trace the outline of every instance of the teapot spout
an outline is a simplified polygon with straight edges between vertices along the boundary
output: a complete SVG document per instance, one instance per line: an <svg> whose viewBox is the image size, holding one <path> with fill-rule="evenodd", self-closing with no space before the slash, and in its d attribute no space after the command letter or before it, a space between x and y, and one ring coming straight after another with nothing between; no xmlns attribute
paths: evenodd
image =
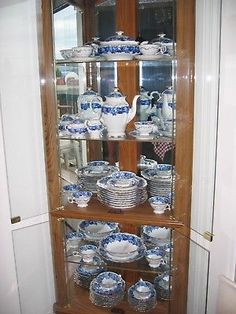
<svg viewBox="0 0 236 314"><path fill-rule="evenodd" d="M136 95L133 100L132 103L132 107L131 107L129 112L128 119L127 123L128 123L135 117L137 108L137 101L140 96L141 95Z"/></svg>

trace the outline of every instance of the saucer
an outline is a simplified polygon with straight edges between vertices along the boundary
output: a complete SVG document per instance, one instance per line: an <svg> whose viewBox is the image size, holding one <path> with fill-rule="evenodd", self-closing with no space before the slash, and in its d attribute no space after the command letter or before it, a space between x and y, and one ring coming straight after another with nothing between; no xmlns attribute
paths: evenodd
<svg viewBox="0 0 236 314"><path fill-rule="evenodd" d="M129 134L130 135L133 137L137 138L138 139L152 139L156 136L155 135L154 133L144 134L140 134L138 131L134 130L132 131L130 131Z"/></svg>
<svg viewBox="0 0 236 314"><path fill-rule="evenodd" d="M135 59L143 61L147 61L151 60L149 61L156 60L169 60L167 59L171 60L171 57L167 55L159 54L161 55L137 55L136 54Z"/></svg>
<svg viewBox="0 0 236 314"><path fill-rule="evenodd" d="M76 62L85 62L96 61L96 57L80 57L78 58L72 58L69 60Z"/></svg>
<svg viewBox="0 0 236 314"><path fill-rule="evenodd" d="M105 59L110 61L125 60L132 60L134 57L134 55L130 53L115 53L111 54L106 54L104 55Z"/></svg>

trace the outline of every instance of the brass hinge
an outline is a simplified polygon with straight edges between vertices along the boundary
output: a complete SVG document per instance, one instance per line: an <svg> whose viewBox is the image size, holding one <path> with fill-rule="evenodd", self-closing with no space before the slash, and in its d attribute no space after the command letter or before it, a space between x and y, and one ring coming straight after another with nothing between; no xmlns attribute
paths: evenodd
<svg viewBox="0 0 236 314"><path fill-rule="evenodd" d="M212 232L207 231L205 233L204 231L203 237L210 242L214 241L213 240L214 234L210 233Z"/></svg>
<svg viewBox="0 0 236 314"><path fill-rule="evenodd" d="M16 217L12 217L11 220L11 224L13 224L17 223L21 221L21 217L19 216L14 216Z"/></svg>

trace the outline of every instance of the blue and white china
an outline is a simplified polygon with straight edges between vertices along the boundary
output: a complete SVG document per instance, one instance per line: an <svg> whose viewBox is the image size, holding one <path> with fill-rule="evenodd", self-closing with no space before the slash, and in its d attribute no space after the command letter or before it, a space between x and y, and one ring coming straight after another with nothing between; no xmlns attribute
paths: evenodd
<svg viewBox="0 0 236 314"><path fill-rule="evenodd" d="M100 45L98 49L99 54L104 57L108 60L129 60L133 59L134 55L138 54L139 53L139 49L138 42L131 38L127 36L123 35L123 31L118 31L115 35L108 38L104 41L100 41Z"/></svg>
<svg viewBox="0 0 236 314"><path fill-rule="evenodd" d="M93 52L93 47L90 45L86 45L82 46L74 47L72 48L73 54L72 58L73 58L77 59L75 58L87 57L91 56Z"/></svg>
<svg viewBox="0 0 236 314"><path fill-rule="evenodd" d="M166 210L170 210L171 209L170 205L170 201L169 197L163 196L153 196L148 199L149 203L153 209L155 214L163 214Z"/></svg>
<svg viewBox="0 0 236 314"><path fill-rule="evenodd" d="M125 282L122 278L121 275L117 274L118 273L107 271L109 272L104 272L100 274L91 282L90 287L90 299L92 303L98 306L107 307L112 307L120 303L124 297L125 291Z"/></svg>
<svg viewBox="0 0 236 314"><path fill-rule="evenodd" d="M84 237L83 233L79 232L68 232L66 235L66 248L68 252L70 249L77 250L80 243L81 243L84 238Z"/></svg>
<svg viewBox="0 0 236 314"><path fill-rule="evenodd" d="M80 286L87 288L89 288L90 284L93 279L97 277L97 275L104 271L106 268L106 266L102 260L99 256L94 256L93 259L89 263L82 260L79 262L74 274L73 278L75 283Z"/></svg>
<svg viewBox="0 0 236 314"><path fill-rule="evenodd" d="M141 229L141 237L146 245L149 246L153 247L156 246L160 246L166 244L170 242L171 233L171 229L169 228L156 226L148 225L144 225Z"/></svg>
<svg viewBox="0 0 236 314"><path fill-rule="evenodd" d="M100 160L102 161L96 161L88 162L88 164L87 165L77 169L75 171L78 177L78 182L82 184L84 188L85 189L94 193L97 193L97 181L102 178L111 174L119 170L116 166L109 165L109 162Z"/></svg>
<svg viewBox="0 0 236 314"><path fill-rule="evenodd" d="M141 43L139 47L140 51L141 54L146 56L146 55L150 56L154 56L158 54L162 54L165 53L166 49L162 44L152 43L150 43L146 41L145 41Z"/></svg>
<svg viewBox="0 0 236 314"><path fill-rule="evenodd" d="M133 183L136 177L136 174L132 172L126 171L118 171L111 174L111 179L108 184L112 184L115 186L120 187L128 187L133 185L135 183ZM112 183L111 182L112 180Z"/></svg>
<svg viewBox="0 0 236 314"><path fill-rule="evenodd" d="M98 241L106 236L119 231L119 227L118 223L112 222L99 221L89 220L84 220L79 223L78 228L84 235L87 240L96 241Z"/></svg>
<svg viewBox="0 0 236 314"><path fill-rule="evenodd" d="M89 263L93 261L93 259L95 256L97 252L97 246L89 244L85 244L85 245L80 246L78 251L81 256L83 261Z"/></svg>
<svg viewBox="0 0 236 314"><path fill-rule="evenodd" d="M172 275L169 273L171 272L165 272L155 277L154 282L154 287L156 291L157 295L157 298L163 300L169 300L171 295L172 287Z"/></svg>
<svg viewBox="0 0 236 314"><path fill-rule="evenodd" d="M73 122L75 120L76 116L75 114L63 114L60 119L60 122Z"/></svg>
<svg viewBox="0 0 236 314"><path fill-rule="evenodd" d="M165 37L165 35L164 33L160 33L157 38L152 39L150 42L151 44L155 44L162 47L164 49L164 53L170 56L173 56L175 53L175 48L176 44L175 43L172 39Z"/></svg>
<svg viewBox="0 0 236 314"><path fill-rule="evenodd" d="M73 50L71 49L64 49L60 50L61 55L63 58L63 59L67 60L72 58L73 56Z"/></svg>
<svg viewBox="0 0 236 314"><path fill-rule="evenodd" d="M107 129L108 136L113 137L121 137L125 136L125 130L127 125L134 117L136 113L136 105L139 95L136 95L133 100L131 109L126 100L126 96L121 93L117 87L109 95L105 97L105 101L102 107L102 121Z"/></svg>
<svg viewBox="0 0 236 314"><path fill-rule="evenodd" d="M171 176L174 169L173 165L169 164L158 164L155 168L147 169L143 170L141 174L145 179L152 180L163 178L167 178Z"/></svg>
<svg viewBox="0 0 236 314"><path fill-rule="evenodd" d="M141 155L140 158L138 166L140 169L141 170L152 168L156 167L158 163L155 160L147 158L146 157L145 155Z"/></svg>
<svg viewBox="0 0 236 314"><path fill-rule="evenodd" d="M146 250L145 255L146 258L148 262L150 267L152 268L156 268L160 266L162 262L163 263L164 263L164 259L165 253L163 250L159 249L153 249L155 248Z"/></svg>
<svg viewBox="0 0 236 314"><path fill-rule="evenodd" d="M71 198L68 199L70 203L76 203L78 207L87 207L90 200L92 196L92 192L88 191L80 191L72 193L72 194Z"/></svg>
<svg viewBox="0 0 236 314"><path fill-rule="evenodd" d="M62 202L64 206L68 201L69 197L71 200L72 194L72 193L80 191L82 188L82 186L77 184L70 184L63 186L62 191Z"/></svg>
<svg viewBox="0 0 236 314"><path fill-rule="evenodd" d="M79 96L77 100L78 112L79 117L84 121L86 120L90 120L94 119L99 120L101 116L103 100L101 96L100 96L90 87L88 87L86 91L81 95Z"/></svg>
<svg viewBox="0 0 236 314"><path fill-rule="evenodd" d="M75 120L71 123L66 126L66 128L68 132L69 135L74 138L83 138L88 132L87 128L84 122L80 120L76 119L78 120Z"/></svg>
<svg viewBox="0 0 236 314"><path fill-rule="evenodd" d="M144 87L142 85L140 88L140 97L138 98L137 105L137 112L140 121L147 121L149 117L154 111L155 113L155 107L152 107L152 99L154 98L153 95L159 95L158 100L160 97L160 93L157 91L151 91L153 92L146 91Z"/></svg>
<svg viewBox="0 0 236 314"><path fill-rule="evenodd" d="M104 131L104 126L102 122L98 119L94 119L86 121L86 125L88 130L89 136L92 138L99 138L102 134L103 129Z"/></svg>
<svg viewBox="0 0 236 314"><path fill-rule="evenodd" d="M149 311L155 307L157 302L156 299L156 292L154 288L153 284L147 281L144 281L141 279L128 289L128 301L130 305L133 309L137 311L144 312Z"/></svg>
<svg viewBox="0 0 236 314"><path fill-rule="evenodd" d="M115 262L131 262L139 259L143 257L146 249L143 243L142 239L135 235L127 233L114 233L102 239L100 242L98 250L101 256L106 259Z"/></svg>
<svg viewBox="0 0 236 314"><path fill-rule="evenodd" d="M156 104L156 113L159 118L164 121L165 124L166 120L174 120L176 117L176 95L174 91L172 86L170 86L162 92Z"/></svg>
<svg viewBox="0 0 236 314"><path fill-rule="evenodd" d="M146 191L147 184L146 180L135 175L135 173L124 171L116 172L115 171L114 176L110 175L102 178L97 181L97 196L99 201L104 204L110 207L115 208L126 210L144 202L147 200L147 189Z"/></svg>
<svg viewBox="0 0 236 314"><path fill-rule="evenodd" d="M136 131L140 134L138 135L142 136L148 135L153 132L154 126L154 125L153 121L138 121L134 122L134 124Z"/></svg>

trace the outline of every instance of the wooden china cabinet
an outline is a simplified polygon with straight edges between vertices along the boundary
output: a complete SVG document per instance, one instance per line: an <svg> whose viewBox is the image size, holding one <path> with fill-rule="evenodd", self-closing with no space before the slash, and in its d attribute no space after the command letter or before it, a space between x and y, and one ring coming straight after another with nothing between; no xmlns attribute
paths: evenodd
<svg viewBox="0 0 236 314"><path fill-rule="evenodd" d="M163 14L167 19L171 19L171 28L163 29L176 44L176 52L167 60L128 60L111 61L101 60L81 62L62 60L58 61L55 55L53 28L53 6L49 0L42 0L41 4L42 16L41 25L40 62L41 76L45 81L42 85L42 103L50 211L51 233L54 263L56 298L53 311L58 314L115 313L135 313L127 301L127 295L120 304L112 308L99 307L92 304L89 298L89 290L75 284L73 280L73 271L78 263L69 261L65 252L65 233L71 230L76 230L76 223L81 220L97 220L118 222L121 231L139 235L141 225L151 225L170 228L173 247L171 259L171 291L169 300L158 300L155 308L150 313L165 313L182 314L187 313L189 254L189 241L191 197L192 147L194 90L194 46L195 0L157 1L119 0L114 1L92 0L79 0L67 1L67 4L79 7L82 13L82 43L90 42L92 37L102 35L98 33L102 29L101 24L106 22L107 15L102 16L102 3L109 3L114 22L114 30L107 25L105 27L108 36L114 35L115 30L121 30L130 37L150 40L156 36L157 32L154 24L154 32L148 35L141 18L143 12L147 7L152 29L155 20L157 26ZM88 161L103 159L107 160L112 164L118 162L120 170L132 171L140 175L139 163L140 155L145 154L149 158L156 158L149 155L151 147L160 142L172 144L172 149L169 153L169 160L164 162L173 164L175 171L174 177L171 210L159 215L154 214L148 202L127 210L117 210L100 203L95 193L86 208L78 208L76 204L62 204L62 185L66 183L75 183L74 162L69 160L67 167L60 151L61 139L58 134L57 126L62 114L73 113L67 109L68 98L59 97L59 89L56 77L57 68L65 76L68 72L77 71L80 88L74 87L76 97L90 85L105 97L108 85L117 85L130 104L135 94L139 94L140 85L150 84L161 92L171 83L176 95L176 130L171 137L159 137L149 140L142 140L129 136L115 140L107 137L92 140L88 138L80 139L63 138L64 143L78 146L79 159L83 160L81 167ZM107 263L107 269L121 274L128 287L141 278L152 282L158 271L150 268L143 258L139 261L128 263ZM134 129L134 120L127 125L127 134ZM112 83L109 79L108 72L112 74ZM82 82L84 90L80 91ZM76 109L76 98L73 103ZM71 152L65 149L65 154Z"/></svg>

